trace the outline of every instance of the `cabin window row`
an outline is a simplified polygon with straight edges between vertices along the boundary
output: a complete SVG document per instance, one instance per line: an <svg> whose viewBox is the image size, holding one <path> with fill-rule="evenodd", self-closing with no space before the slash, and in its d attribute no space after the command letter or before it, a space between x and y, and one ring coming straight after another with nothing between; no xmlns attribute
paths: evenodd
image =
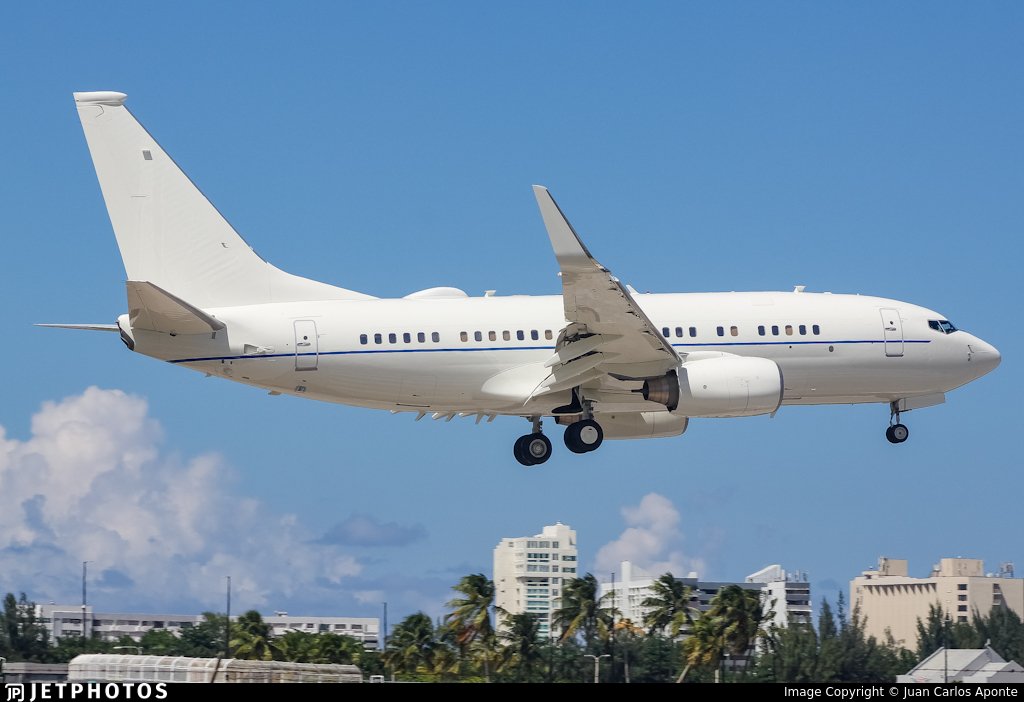
<svg viewBox="0 0 1024 702"><path fill-rule="evenodd" d="M781 327L777 325L766 326L761 324L757 328L759 336L767 336L769 332L773 336L778 336L783 333L789 337L797 333L803 336L808 335L808 325L802 324L798 325L785 325ZM674 337L683 339L687 334L691 338L697 337L697 328L692 326L685 328L677 325L674 329ZM732 325L727 328L723 326L716 326L716 336L723 337L727 335L734 337L739 336L739 329L737 325ZM820 328L819 324L812 324L809 329L812 335L820 335ZM669 327L663 327L662 331L664 338L671 338L673 329Z"/></svg>
<svg viewBox="0 0 1024 702"><path fill-rule="evenodd" d="M373 343L379 345L385 343L385 334L379 333L372 334ZM386 338L388 344L395 344L399 343L399 334L395 333L387 333ZM406 344L413 343L413 337L412 333L406 332L401 334L401 342ZM427 343L427 332L416 332L415 337L417 343ZM440 343L440 334L436 331L429 334L430 341L436 343ZM361 345L365 345L369 344L369 334L360 334L359 339Z"/></svg>
<svg viewBox="0 0 1024 702"><path fill-rule="evenodd" d="M549 329L542 331L534 329L529 331L523 330L516 330L514 333L516 341L525 341L528 334L531 341L535 341L539 340L542 333L545 340L553 340L553 331ZM502 341L512 341L513 332L509 330L504 330L500 332ZM479 342L484 340L485 333L481 331L474 331L472 334L472 340ZM497 341L499 332L493 330L486 332L487 341ZM460 340L467 343L470 339L470 333L463 330L460 334Z"/></svg>
<svg viewBox="0 0 1024 702"><path fill-rule="evenodd" d="M781 328L783 333L788 336L792 336L797 332L802 336L808 335L808 326L804 324L800 324L795 327L792 325L786 325ZM770 325L770 332L772 336L780 336L780 325ZM820 334L820 327L817 323L809 326L811 334L816 336ZM758 332L759 336L764 336L768 335L768 331L764 325L758 325Z"/></svg>

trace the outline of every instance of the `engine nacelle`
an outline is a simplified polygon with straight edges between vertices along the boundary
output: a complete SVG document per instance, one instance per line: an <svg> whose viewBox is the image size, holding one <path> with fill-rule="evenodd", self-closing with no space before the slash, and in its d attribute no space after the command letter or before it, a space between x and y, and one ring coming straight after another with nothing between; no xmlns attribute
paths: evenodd
<svg viewBox="0 0 1024 702"><path fill-rule="evenodd" d="M682 364L678 369L658 378L648 379L643 385L643 395L646 400L662 404L673 413L688 417L738 417L773 413L781 405L784 389L784 383L781 370L777 363L768 359L730 356L700 360Z"/></svg>
<svg viewBox="0 0 1024 702"><path fill-rule="evenodd" d="M676 436L684 433L688 424L688 418L665 411L660 412L602 413L596 414L594 418L601 425L605 439L627 439L658 438Z"/></svg>

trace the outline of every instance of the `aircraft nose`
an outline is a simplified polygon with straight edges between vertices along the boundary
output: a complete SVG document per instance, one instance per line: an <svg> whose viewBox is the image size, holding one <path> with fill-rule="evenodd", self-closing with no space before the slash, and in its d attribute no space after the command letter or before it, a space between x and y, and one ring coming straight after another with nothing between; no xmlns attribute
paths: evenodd
<svg viewBox="0 0 1024 702"><path fill-rule="evenodd" d="M990 372L1000 365L1001 361L1001 353L993 346L977 338L977 342L970 345L973 352L972 363L976 363L979 376Z"/></svg>

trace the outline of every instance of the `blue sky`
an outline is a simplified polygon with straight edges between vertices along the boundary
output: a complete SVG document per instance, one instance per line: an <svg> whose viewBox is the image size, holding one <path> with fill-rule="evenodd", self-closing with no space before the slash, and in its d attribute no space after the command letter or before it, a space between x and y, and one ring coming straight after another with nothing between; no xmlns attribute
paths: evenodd
<svg viewBox="0 0 1024 702"><path fill-rule="evenodd" d="M909 558L917 576L944 555L1024 563L1019 513L1024 482L1018 450L1020 312L1024 185L1024 10L1019 3L514 3L113 3L6 3L0 11L2 126L0 293L5 310L0 426L0 590L24 590L37 600L76 600L81 559L94 560L93 600L98 607L194 610L220 607L224 574L237 577L237 607L325 614L376 614L387 598L394 618L422 607L435 613L460 574L490 570L491 550L502 536L529 534L558 519L578 529L583 566L595 568L599 551L621 553L627 528L648 529L657 547L637 560L693 566L709 579L739 579L771 562L810 572L816 599L835 592L880 555ZM896 448L885 442L886 407L785 408L775 418L694 421L684 437L647 442L612 442L582 458L561 450L543 468L523 469L511 457L511 441L527 428L523 420L442 423L268 395L130 354L111 336L35 329L37 321L110 322L125 309L122 267L72 102L72 90L126 91L131 109L260 253L285 270L380 296L400 296L435 284L512 293L557 293L556 268L529 186L547 184L599 260L639 290L667 291L807 289L878 294L932 307L1001 349L1005 362L994 374L951 394L947 405L908 414L911 440Z"/></svg>

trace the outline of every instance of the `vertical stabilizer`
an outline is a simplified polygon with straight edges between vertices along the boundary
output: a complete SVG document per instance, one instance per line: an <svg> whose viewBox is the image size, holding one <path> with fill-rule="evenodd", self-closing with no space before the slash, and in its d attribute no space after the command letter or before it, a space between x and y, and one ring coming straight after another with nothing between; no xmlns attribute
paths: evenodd
<svg viewBox="0 0 1024 702"><path fill-rule="evenodd" d="M261 259L125 107L126 94L106 91L73 94L129 281L147 281L201 308L325 299L366 299L370 296L288 274Z"/></svg>

